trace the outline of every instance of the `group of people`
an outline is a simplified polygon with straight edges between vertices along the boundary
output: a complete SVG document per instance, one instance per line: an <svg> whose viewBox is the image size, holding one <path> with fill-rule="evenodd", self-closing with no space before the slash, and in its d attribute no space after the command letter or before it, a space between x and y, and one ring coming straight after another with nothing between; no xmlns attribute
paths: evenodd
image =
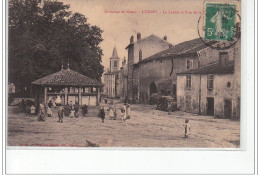
<svg viewBox="0 0 260 175"><path fill-rule="evenodd" d="M39 114L38 121L45 121L45 111L48 111L46 112L46 116L48 117L52 117L53 115L53 111L52 107L55 106L59 107L58 108L58 115L59 119L58 122L63 123L63 117L64 115L71 118L75 117L78 118L79 116L79 111L80 107L78 103L73 104L72 101L70 103L63 107L60 103L57 103L50 99L46 107L44 104L44 102L41 103L39 109ZM87 107L85 104L83 107L83 114L86 115L87 113ZM47 107L47 110L46 109Z"/></svg>
<svg viewBox="0 0 260 175"><path fill-rule="evenodd" d="M122 107L120 111L121 113L121 120L124 121L127 119L130 119L131 113L130 105L125 103ZM115 108L114 103L113 105L113 101L108 108L107 111L108 111L109 119L110 120L116 120L117 118L117 108ZM105 116L105 111L103 106L100 107L99 115L102 120L102 122L104 122Z"/></svg>

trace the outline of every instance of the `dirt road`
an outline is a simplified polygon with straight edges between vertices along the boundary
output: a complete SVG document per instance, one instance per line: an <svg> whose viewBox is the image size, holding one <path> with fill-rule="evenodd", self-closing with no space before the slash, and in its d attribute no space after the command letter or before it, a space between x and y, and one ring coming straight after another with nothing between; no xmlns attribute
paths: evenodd
<svg viewBox="0 0 260 175"><path fill-rule="evenodd" d="M132 115L131 119L123 123L120 119L119 109L118 111L118 120L108 120L108 114L106 110L106 118L104 123L98 118L96 109L90 109L89 117L71 118L64 117L64 123L57 123L58 119L56 113L54 117L46 118L46 122L37 122L37 116L31 116L25 113L19 113L18 107L9 107L8 110L9 115L8 120L8 146L49 146L82 147L86 147L86 139L94 143L98 143L100 147L192 147L209 148L222 147L235 148L240 146L240 122L223 119L215 119L210 116L201 116L178 111L170 113L154 110L155 106L145 105L131 105ZM190 120L191 130L191 134L188 139L184 138L184 129L183 125L186 118ZM120 109L122 104L115 104Z"/></svg>

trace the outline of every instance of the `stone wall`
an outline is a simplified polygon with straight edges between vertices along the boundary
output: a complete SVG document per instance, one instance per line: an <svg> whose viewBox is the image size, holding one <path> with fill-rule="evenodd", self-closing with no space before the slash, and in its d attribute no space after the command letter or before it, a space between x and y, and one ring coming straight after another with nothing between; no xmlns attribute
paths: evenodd
<svg viewBox="0 0 260 175"><path fill-rule="evenodd" d="M139 65L135 67L134 74L134 78L139 83L135 83L138 88L138 92L136 95L139 100L140 97L140 102L145 103L149 102L150 92L150 87L151 83L155 83L157 90L158 94L165 95L173 95L173 85L177 85L177 77L176 73L181 72L187 70L186 67L186 61L189 60L193 60L193 64L194 68L198 68L198 61L197 56L193 56L189 55L191 56L181 57L175 57L164 59L162 59L158 58L158 59L147 62L143 62L138 64Z"/></svg>
<svg viewBox="0 0 260 175"><path fill-rule="evenodd" d="M210 97L214 97L214 116L219 116L217 117L225 118L224 111L225 100L230 100L232 103L232 118L235 118L234 114L233 114L236 109L236 102L234 99L234 94L236 94L236 90L233 81L233 74L227 74L225 75L214 75L214 82L213 89L209 90L207 87L207 75L191 75L191 88L186 88L186 75L181 75L177 77L178 86L177 87L177 105L179 110L187 112L199 114L200 111L202 115L207 115L207 107L208 109L207 98ZM200 95L200 88L201 90L201 98ZM230 83L230 87L229 88L228 83Z"/></svg>

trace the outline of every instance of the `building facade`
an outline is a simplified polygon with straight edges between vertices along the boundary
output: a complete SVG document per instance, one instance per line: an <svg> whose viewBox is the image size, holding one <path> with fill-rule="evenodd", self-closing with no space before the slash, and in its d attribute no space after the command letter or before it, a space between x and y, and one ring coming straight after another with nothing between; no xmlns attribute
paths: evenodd
<svg viewBox="0 0 260 175"><path fill-rule="evenodd" d="M178 73L177 80L177 105L180 110L188 112L224 118L235 119L240 119L240 84L241 70L240 42L237 42L234 47L228 49L222 50L216 50L209 48L207 48L201 51L200 54L199 60L201 64L198 69L190 70Z"/></svg>
<svg viewBox="0 0 260 175"><path fill-rule="evenodd" d="M152 55L159 52L167 49L172 46L171 44L167 42L167 38L166 36L162 39L154 35L151 35L142 39L140 33L138 33L136 42L134 42L134 36L130 36L130 44L125 48L128 52L127 71L127 83L126 87L123 88L125 92L122 94L125 94L125 98L135 99L134 94L136 90L134 86L137 80L134 77L134 64L135 64Z"/></svg>
<svg viewBox="0 0 260 175"><path fill-rule="evenodd" d="M119 67L120 59L118 56L116 47L115 46L113 50L112 57L108 59L110 59L110 65L109 69L104 75L104 91L103 93L109 98L118 98L121 96L122 92L121 93L122 87L120 87L120 82L119 77L120 71Z"/></svg>
<svg viewBox="0 0 260 175"><path fill-rule="evenodd" d="M177 73L189 70L198 68L199 64L199 52L204 49L209 47L198 38L178 44L144 59L133 65L133 90L133 95L135 100L141 103L148 103L151 96L155 94L166 96L173 96L176 100L177 94Z"/></svg>

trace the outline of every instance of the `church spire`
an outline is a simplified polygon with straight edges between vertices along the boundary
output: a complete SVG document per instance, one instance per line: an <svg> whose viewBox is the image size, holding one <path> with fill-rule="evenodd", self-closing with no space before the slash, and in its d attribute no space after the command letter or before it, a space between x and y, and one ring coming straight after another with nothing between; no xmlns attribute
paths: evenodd
<svg viewBox="0 0 260 175"><path fill-rule="evenodd" d="M118 58L117 50L116 47L114 47L112 55L112 58Z"/></svg>

